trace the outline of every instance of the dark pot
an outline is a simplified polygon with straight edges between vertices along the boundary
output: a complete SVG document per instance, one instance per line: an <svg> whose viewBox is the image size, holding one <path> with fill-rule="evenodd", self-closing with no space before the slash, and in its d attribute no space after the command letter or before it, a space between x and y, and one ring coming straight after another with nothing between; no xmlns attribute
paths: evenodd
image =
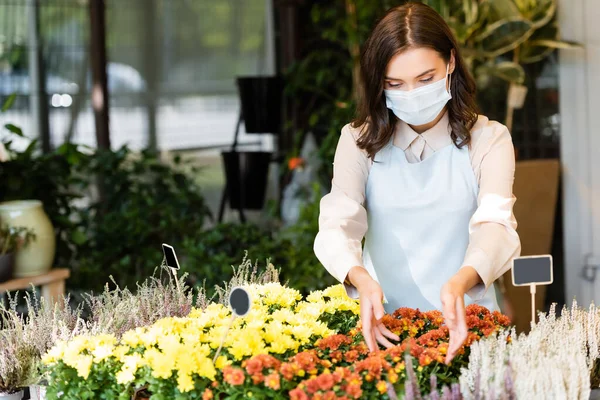
<svg viewBox="0 0 600 400"><path fill-rule="evenodd" d="M225 168L229 204L232 209L236 209L240 208L251 210L260 210L263 208L265 197L268 178L269 167L272 155L270 152L233 152L222 152L222 156Z"/></svg>
<svg viewBox="0 0 600 400"><path fill-rule="evenodd" d="M8 254L0 255L0 283L5 282L12 279L14 270L14 259L15 261L14 253L10 253Z"/></svg>
<svg viewBox="0 0 600 400"><path fill-rule="evenodd" d="M237 83L241 104L241 108L245 126L246 133L271 133L276 134L280 132L281 128L281 119L283 99L283 80L279 77L237 77Z"/></svg>

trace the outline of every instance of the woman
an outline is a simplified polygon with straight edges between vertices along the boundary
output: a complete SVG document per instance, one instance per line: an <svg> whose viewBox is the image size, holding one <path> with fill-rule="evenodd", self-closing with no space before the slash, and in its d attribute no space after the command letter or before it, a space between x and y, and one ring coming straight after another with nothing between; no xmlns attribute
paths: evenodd
<svg viewBox="0 0 600 400"><path fill-rule="evenodd" d="M512 208L515 200L512 190L515 164L514 151L510 134L505 126L478 114L474 99L475 85L462 59L456 41L447 24L433 9L420 3L410 3L390 10L375 27L365 44L361 56L361 93L356 120L343 127L334 159L334 173L331 193L322 198L319 222L320 230L315 240L315 253L327 270L345 286L349 297L360 299L363 333L370 351L376 350L379 344L390 348L399 338L380 323L385 311L389 313L400 307L442 310L451 335L446 363L456 355L467 336L465 305L474 302L493 310L498 309L492 283L510 268L511 260L521 252Z"/></svg>

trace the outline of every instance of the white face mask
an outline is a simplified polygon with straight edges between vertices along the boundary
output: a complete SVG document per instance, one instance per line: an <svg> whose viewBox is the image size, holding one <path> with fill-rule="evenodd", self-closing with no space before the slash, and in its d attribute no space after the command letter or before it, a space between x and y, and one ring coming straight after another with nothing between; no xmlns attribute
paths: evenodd
<svg viewBox="0 0 600 400"><path fill-rule="evenodd" d="M400 119L411 125L421 125L426 124L434 120L439 114L452 96L447 88L448 71L449 65L448 66L445 78L431 84L408 91L394 90L384 90L386 101L386 106Z"/></svg>

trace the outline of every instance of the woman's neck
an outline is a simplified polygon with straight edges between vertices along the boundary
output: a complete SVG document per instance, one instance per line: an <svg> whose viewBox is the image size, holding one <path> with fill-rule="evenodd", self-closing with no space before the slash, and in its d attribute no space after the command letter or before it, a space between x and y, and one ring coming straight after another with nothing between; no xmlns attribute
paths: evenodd
<svg viewBox="0 0 600 400"><path fill-rule="evenodd" d="M446 112L446 107L444 107L444 108L438 115L434 120L426 124L420 125L409 125L416 133L420 134L434 127L443 117Z"/></svg>

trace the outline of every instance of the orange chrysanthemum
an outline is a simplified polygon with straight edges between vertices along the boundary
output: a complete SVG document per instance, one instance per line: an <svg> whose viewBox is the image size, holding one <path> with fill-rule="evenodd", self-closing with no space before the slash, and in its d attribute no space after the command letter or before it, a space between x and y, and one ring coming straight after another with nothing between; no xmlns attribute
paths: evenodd
<svg viewBox="0 0 600 400"><path fill-rule="evenodd" d="M278 373L274 372L265 377L265 378L264 382L265 386L270 388L274 390L279 390L280 388L280 376Z"/></svg>
<svg viewBox="0 0 600 400"><path fill-rule="evenodd" d="M211 389L206 388L203 393L202 398L202 400L212 400L213 398L213 393Z"/></svg>
<svg viewBox="0 0 600 400"><path fill-rule="evenodd" d="M245 376L244 372L241 368L229 366L226 366L223 370L224 381L234 386L241 385L245 382Z"/></svg>

